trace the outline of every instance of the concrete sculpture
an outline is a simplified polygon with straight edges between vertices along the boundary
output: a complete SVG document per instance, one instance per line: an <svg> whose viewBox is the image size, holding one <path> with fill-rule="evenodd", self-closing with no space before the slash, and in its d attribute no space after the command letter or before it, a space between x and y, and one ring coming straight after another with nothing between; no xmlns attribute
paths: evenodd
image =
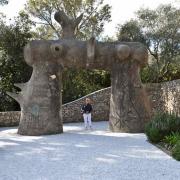
<svg viewBox="0 0 180 180"><path fill-rule="evenodd" d="M147 50L141 43L123 42L115 42L111 43L107 42L97 42L94 37L87 41L82 41L75 39L75 30L82 18L82 15L75 20L70 19L64 12L60 11L55 14L55 19L61 24L63 32L62 39L55 41L35 40L26 45L24 52L25 61L29 65L33 67L33 71L30 81L24 84L14 84L22 90L19 94L8 93L8 94L18 101L21 107L21 118L18 133L25 135L36 135L60 133L63 133L62 116L59 112L61 109L61 89L62 83L60 78L64 67L69 68L71 67L79 69L101 69L111 71L112 85L110 105L110 110L109 125L111 131L116 132L143 132L145 123L150 119L150 110L151 110L148 99L140 79L139 72L140 68L147 64L148 56Z"/></svg>

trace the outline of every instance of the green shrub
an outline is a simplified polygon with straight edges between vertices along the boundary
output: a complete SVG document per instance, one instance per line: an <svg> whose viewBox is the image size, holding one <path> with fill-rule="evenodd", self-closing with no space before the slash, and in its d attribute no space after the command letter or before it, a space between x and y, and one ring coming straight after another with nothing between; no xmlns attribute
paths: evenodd
<svg viewBox="0 0 180 180"><path fill-rule="evenodd" d="M178 141L180 141L180 133L175 132L177 133L171 132L173 133L164 137L163 142L171 146L172 147L177 144Z"/></svg>
<svg viewBox="0 0 180 180"><path fill-rule="evenodd" d="M149 126L147 126L145 132L146 130L146 134L149 140L154 143L158 143L163 137L160 133L160 131L156 128Z"/></svg>
<svg viewBox="0 0 180 180"><path fill-rule="evenodd" d="M147 136L150 141L155 143L159 142L166 136L172 134L172 132L180 132L180 117L172 113L168 113L167 112L163 113L158 113L152 118L151 122L150 122L146 125L145 132Z"/></svg>
<svg viewBox="0 0 180 180"><path fill-rule="evenodd" d="M179 140L172 150L172 155L176 160L180 161L180 140Z"/></svg>

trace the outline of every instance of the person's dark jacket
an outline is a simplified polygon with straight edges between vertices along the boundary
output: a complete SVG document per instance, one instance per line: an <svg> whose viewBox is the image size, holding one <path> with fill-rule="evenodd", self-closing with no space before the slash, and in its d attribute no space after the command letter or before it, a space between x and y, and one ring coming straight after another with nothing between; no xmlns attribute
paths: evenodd
<svg viewBox="0 0 180 180"><path fill-rule="evenodd" d="M91 104L85 104L87 105L83 105L81 109L81 112L84 113L91 113L92 112L92 108Z"/></svg>

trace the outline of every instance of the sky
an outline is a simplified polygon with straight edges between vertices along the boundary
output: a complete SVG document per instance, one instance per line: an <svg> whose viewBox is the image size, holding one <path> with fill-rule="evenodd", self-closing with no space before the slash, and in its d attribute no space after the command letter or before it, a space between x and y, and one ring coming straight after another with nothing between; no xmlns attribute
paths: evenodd
<svg viewBox="0 0 180 180"><path fill-rule="evenodd" d="M154 9L160 5L161 4L166 4L170 3L174 5L175 7L179 7L180 9L180 1L178 0L104 0L104 2L110 4L108 5L112 6L112 22L106 24L105 27L104 35L106 36L107 35L111 37L115 34L116 30L117 24L122 24L127 21L135 17L135 12L141 8L142 7L147 8ZM9 0L9 4L6 6L0 7L0 12L4 12L2 13L6 14L7 18L12 18L12 17L17 15L20 10L23 9L24 3L25 5L26 0Z"/></svg>

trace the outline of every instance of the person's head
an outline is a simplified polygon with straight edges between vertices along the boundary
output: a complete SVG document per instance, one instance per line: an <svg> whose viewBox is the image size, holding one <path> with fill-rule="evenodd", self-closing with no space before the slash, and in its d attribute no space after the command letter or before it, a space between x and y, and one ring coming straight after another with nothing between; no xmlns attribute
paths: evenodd
<svg viewBox="0 0 180 180"><path fill-rule="evenodd" d="M86 98L85 100L86 104L90 104L90 102L91 102L89 98Z"/></svg>

